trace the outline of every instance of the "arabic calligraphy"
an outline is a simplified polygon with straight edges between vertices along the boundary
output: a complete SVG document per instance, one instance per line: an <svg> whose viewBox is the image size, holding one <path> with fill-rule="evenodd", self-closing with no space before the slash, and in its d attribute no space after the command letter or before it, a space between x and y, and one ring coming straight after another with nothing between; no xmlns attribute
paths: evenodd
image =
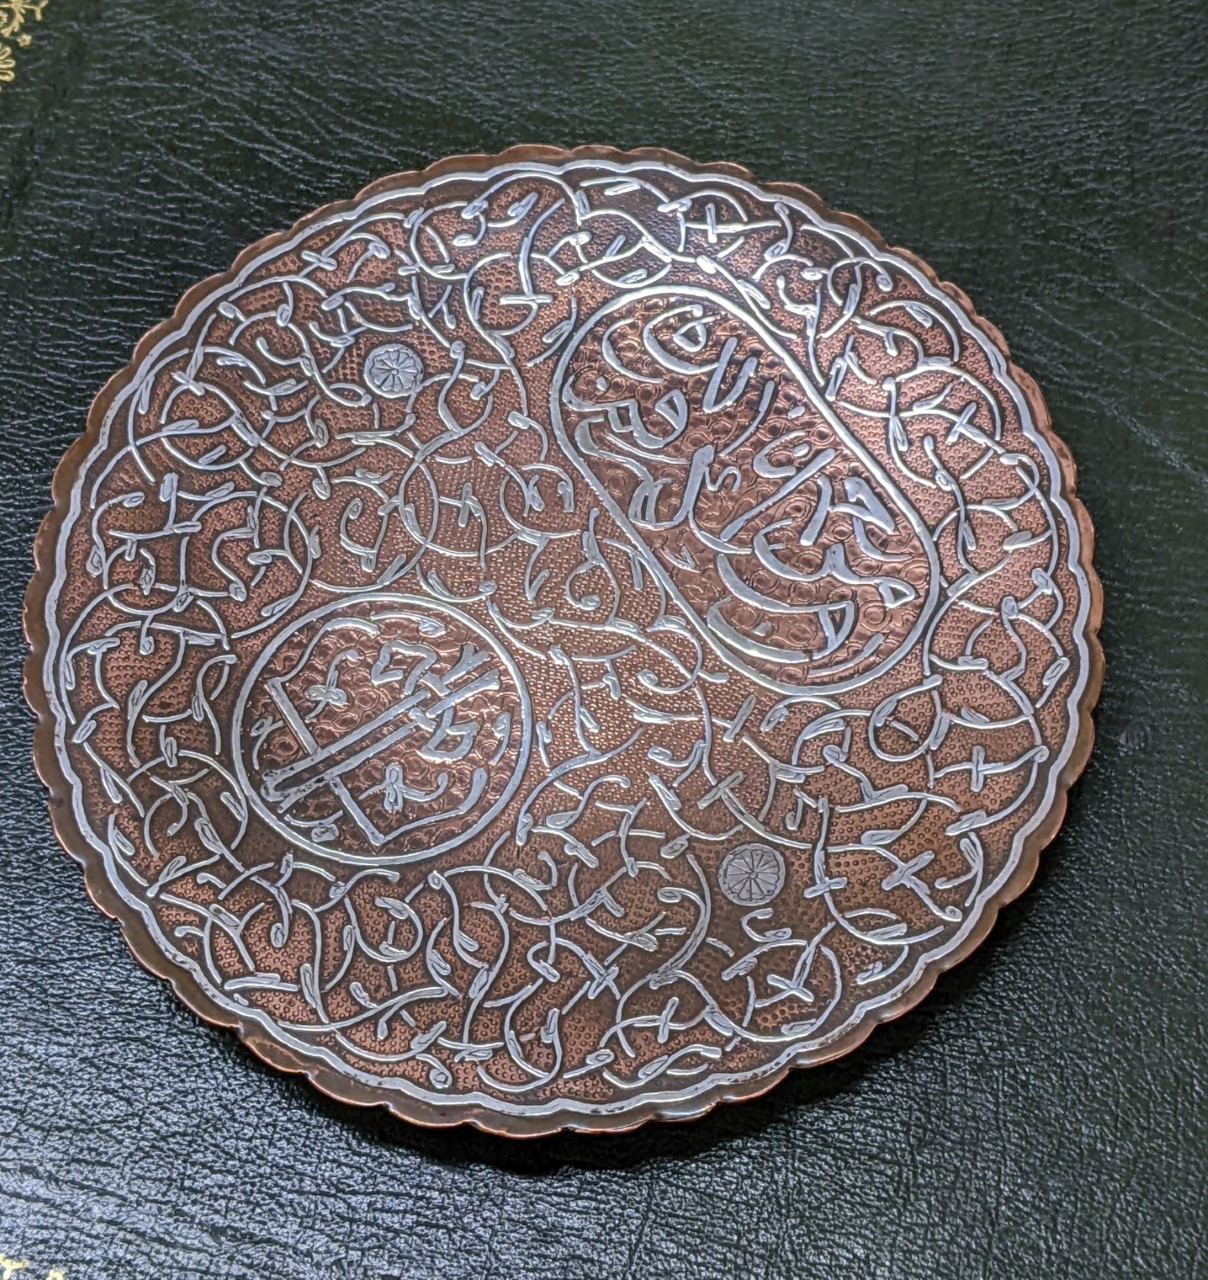
<svg viewBox="0 0 1208 1280"><path fill-rule="evenodd" d="M392 862L440 854L489 826L519 784L518 762L527 758L531 714L519 671L495 641L464 615L419 598L376 595L335 602L283 629L253 667L234 714L241 727L240 784L268 823L292 842L345 861L381 856Z"/></svg>

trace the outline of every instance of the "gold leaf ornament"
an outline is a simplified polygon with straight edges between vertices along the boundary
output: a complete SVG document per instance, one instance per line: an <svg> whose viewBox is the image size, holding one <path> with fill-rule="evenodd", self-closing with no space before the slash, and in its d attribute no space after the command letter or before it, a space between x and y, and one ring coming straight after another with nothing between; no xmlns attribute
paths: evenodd
<svg viewBox="0 0 1208 1280"><path fill-rule="evenodd" d="M48 0L0 0L0 39L14 38L18 47L27 48L32 41L31 33L22 29L29 20L40 21ZM0 87L14 81L16 73L16 66L12 45L0 44Z"/></svg>

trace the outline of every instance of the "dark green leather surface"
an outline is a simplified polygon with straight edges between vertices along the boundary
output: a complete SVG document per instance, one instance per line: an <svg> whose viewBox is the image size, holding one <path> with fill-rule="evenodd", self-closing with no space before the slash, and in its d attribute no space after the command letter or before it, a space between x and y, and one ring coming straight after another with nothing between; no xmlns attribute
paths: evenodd
<svg viewBox="0 0 1208 1280"><path fill-rule="evenodd" d="M0 749L7 781L0 833L0 1253L75 1280L466 1277L1191 1277L1205 1274L1204 973L1208 517L1208 18L1194 0L856 3L391 3L386 0L50 0L0 97ZM843 1062L797 1076L765 1098L685 1126L650 1126L631 1136L512 1144L470 1131L429 1133L335 1104L263 1067L228 1034L204 1026L134 962L55 843L29 758L31 723L20 698L19 604L53 463L80 429L91 396L190 283L227 265L240 247L384 173L518 141L652 143L806 184L920 254L970 294L1043 387L1097 528L1096 563L1105 585L1107 670L1094 756L1032 890L1004 913L991 939L923 1004Z"/></svg>

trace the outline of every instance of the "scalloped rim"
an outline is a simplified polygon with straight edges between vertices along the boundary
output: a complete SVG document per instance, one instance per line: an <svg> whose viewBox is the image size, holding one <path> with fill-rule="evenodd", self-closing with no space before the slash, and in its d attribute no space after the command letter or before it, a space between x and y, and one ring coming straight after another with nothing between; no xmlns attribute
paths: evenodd
<svg viewBox="0 0 1208 1280"><path fill-rule="evenodd" d="M106 383L90 406L85 432L65 451L52 479L52 504L33 543L35 571L24 597L23 627L31 650L24 664L24 695L35 715L34 766L48 790L53 831L66 852L83 867L87 893L103 914L118 921L125 943L143 968L169 983L179 999L207 1023L233 1029L257 1057L281 1072L303 1075L315 1088L335 1100L360 1106L382 1106L398 1118L432 1129L467 1124L500 1137L542 1137L562 1131L623 1133L654 1120L676 1121L697 1118L720 1104L749 1100L770 1091L793 1070L833 1061L860 1046L878 1025L911 1011L931 992L940 974L966 958L989 934L1001 908L1016 899L1034 879L1042 849L1052 842L1065 817L1070 787L1086 767L1095 734L1091 713L1102 687L1104 663L1099 635L1103 609L1102 585L1092 565L1094 532L1088 511L1076 495L1076 468L1069 449L1054 431L1048 409L1036 382L1013 362L1002 332L977 313L964 291L940 278L912 252L891 246L859 216L830 209L815 192L797 183L762 183L746 168L727 162L700 164L665 149L649 147L625 151L603 146L567 148L521 144L498 153L449 156L421 170L393 174L371 183L351 199L329 203L299 219L290 229L264 237L240 252L230 267L193 285L180 299L171 317L149 330L137 343L129 363ZM144 357L210 292L232 281L248 262L334 214L345 212L392 187L426 183L451 171L480 172L501 164L531 161L558 164L588 158L614 162L657 161L691 173L726 175L793 199L910 263L959 307L1000 353L1027 401L1036 428L1052 449L1060 466L1062 494L1074 515L1082 542L1079 564L1087 579L1090 595L1085 634L1090 666L1077 710L1078 732L1045 817L1027 837L1015 868L958 946L927 964L915 984L895 1000L873 1011L836 1041L743 1085L715 1086L688 1100L671 1103L648 1099L617 1115L562 1112L541 1116L512 1116L475 1104L441 1108L404 1095L386 1095L272 1039L259 1023L243 1019L217 1004L198 983L157 947L140 917L129 912L106 875L99 855L76 823L70 802L71 788L60 768L54 744L54 722L41 675L50 644L43 610L53 576L54 549L68 510L70 485L99 435L108 409Z"/></svg>

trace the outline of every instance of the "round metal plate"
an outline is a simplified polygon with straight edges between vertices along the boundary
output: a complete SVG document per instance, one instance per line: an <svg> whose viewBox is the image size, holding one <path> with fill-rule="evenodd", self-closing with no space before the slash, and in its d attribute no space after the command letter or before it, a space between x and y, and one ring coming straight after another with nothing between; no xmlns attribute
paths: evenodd
<svg viewBox="0 0 1208 1280"><path fill-rule="evenodd" d="M57 833L139 958L205 1018L234 1028L259 1055L336 1096L431 1125L466 1121L507 1134L626 1128L762 1092L793 1067L835 1058L915 1002L985 935L999 907L1026 886L1088 753L1101 665L1090 525L1038 391L963 295L853 217L828 211L810 191L664 153L524 148L393 177L250 248L223 274L194 287L102 393L57 474L27 605L29 695Z"/></svg>

